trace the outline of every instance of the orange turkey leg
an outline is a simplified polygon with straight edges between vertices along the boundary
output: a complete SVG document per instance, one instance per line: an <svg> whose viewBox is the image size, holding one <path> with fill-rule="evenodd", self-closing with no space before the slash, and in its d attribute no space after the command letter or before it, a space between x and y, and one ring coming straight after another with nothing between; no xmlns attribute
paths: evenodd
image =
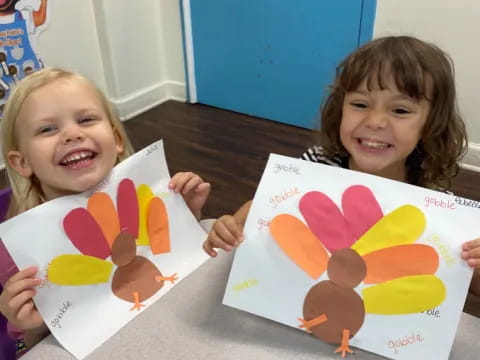
<svg viewBox="0 0 480 360"><path fill-rule="evenodd" d="M311 328L318 325L323 323L327 321L328 320L326 315L324 314L321 315L311 320L305 320L301 318L298 318L298 320L303 324L299 325L299 328L306 328L304 329L308 332L311 332Z"/></svg>
<svg viewBox="0 0 480 360"><path fill-rule="evenodd" d="M342 358L345 358L347 352L352 354L353 352L350 348L349 346L350 330L346 329L343 329L342 333L342 337L341 346L336 349L335 352L336 353L342 352L341 353Z"/></svg>
<svg viewBox="0 0 480 360"><path fill-rule="evenodd" d="M156 276L155 279L157 282L164 281L170 281L173 285L175 281L178 280L177 275L177 273L174 274L166 277L162 276Z"/></svg>
<svg viewBox="0 0 480 360"><path fill-rule="evenodd" d="M137 292L133 292L134 304L134 306L129 310L131 311L136 309L138 310L142 309L140 308L146 306L142 304L141 304L139 300L139 293Z"/></svg>

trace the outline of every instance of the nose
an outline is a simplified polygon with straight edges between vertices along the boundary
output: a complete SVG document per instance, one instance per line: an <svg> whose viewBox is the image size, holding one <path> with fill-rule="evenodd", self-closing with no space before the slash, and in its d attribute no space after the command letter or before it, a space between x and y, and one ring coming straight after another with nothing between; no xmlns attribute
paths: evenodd
<svg viewBox="0 0 480 360"><path fill-rule="evenodd" d="M79 124L71 124L63 129L63 143L66 144L73 142L77 142L82 141L85 137L83 131L80 126L77 125Z"/></svg>
<svg viewBox="0 0 480 360"><path fill-rule="evenodd" d="M388 123L388 116L384 110L380 109L371 109L366 115L364 122L366 126L372 129L382 129L386 127Z"/></svg>

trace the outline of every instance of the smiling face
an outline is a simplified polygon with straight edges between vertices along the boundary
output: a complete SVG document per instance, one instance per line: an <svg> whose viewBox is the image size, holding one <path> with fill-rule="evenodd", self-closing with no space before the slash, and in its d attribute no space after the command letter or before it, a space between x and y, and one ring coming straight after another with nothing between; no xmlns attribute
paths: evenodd
<svg viewBox="0 0 480 360"><path fill-rule="evenodd" d="M7 161L23 177L36 177L47 200L61 196L85 191L94 187L109 173L116 163L117 157L123 150L123 144L114 131L104 107L87 81L79 78L61 78L35 90L26 98L16 120L15 131L18 141L18 149L7 153Z"/></svg>
<svg viewBox="0 0 480 360"><path fill-rule="evenodd" d="M406 162L407 158L414 150L421 138L423 129L427 120L430 109L430 103L425 99L417 100L404 94L398 90L393 77L387 77L382 90L378 84L371 86L369 90L365 81L355 90L346 93L342 108L342 117L340 127L340 141L350 155L350 168L364 172L401 181L407 181L407 173Z"/></svg>

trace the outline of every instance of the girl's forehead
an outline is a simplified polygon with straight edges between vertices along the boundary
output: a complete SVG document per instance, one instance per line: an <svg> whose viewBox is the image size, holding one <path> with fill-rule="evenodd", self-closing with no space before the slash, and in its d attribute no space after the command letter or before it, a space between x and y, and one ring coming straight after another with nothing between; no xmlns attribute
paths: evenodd
<svg viewBox="0 0 480 360"><path fill-rule="evenodd" d="M431 76L423 71L419 68L409 72L404 69L395 68L392 64L383 64L385 65L366 71L362 74L353 75L348 79L345 87L346 91L353 91L362 90L366 91L385 90L389 90L393 92L397 92L412 98L419 99L430 99L433 88L433 82Z"/></svg>
<svg viewBox="0 0 480 360"><path fill-rule="evenodd" d="M31 91L31 93L25 98L24 105L30 103L37 103L41 104L45 101L52 101L55 103L55 98L64 99L74 96L79 96L78 101L84 101L88 99L94 102L100 102L94 87L85 79L74 77L67 77L55 79ZM57 104L61 106L61 103Z"/></svg>
<svg viewBox="0 0 480 360"><path fill-rule="evenodd" d="M33 90L25 99L19 110L16 122L27 123L36 123L38 120L59 118L88 111L102 112L107 113L107 108L103 101L93 86L87 81L77 78L60 78L50 82Z"/></svg>

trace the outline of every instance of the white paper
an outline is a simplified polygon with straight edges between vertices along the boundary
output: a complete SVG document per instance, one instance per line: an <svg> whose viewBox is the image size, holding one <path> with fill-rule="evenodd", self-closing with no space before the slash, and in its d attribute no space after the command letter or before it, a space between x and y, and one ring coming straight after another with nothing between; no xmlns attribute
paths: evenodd
<svg viewBox="0 0 480 360"><path fill-rule="evenodd" d="M411 204L422 210L427 220L426 229L416 242L430 245L438 252L440 261L435 275L442 280L447 289L446 300L430 312L405 315L378 315L366 314L364 324L350 342L352 346L395 359L448 359L470 282L472 271L460 257L461 243L480 237L478 222L480 209L462 205L463 200L447 194L348 170L272 154L269 159L254 199L244 230L245 241L237 250L229 278L224 298L224 304L297 328L301 324L296 318L303 318L303 304L305 296L312 286L328 278L325 273L315 281L286 256L270 234L269 223L277 214L285 213L293 215L305 223L298 207L299 199L308 191L319 191L327 194L341 210L341 195L350 185L365 185L372 191L385 215L404 204ZM354 289L360 295L363 284Z"/></svg>
<svg viewBox="0 0 480 360"><path fill-rule="evenodd" d="M111 291L111 280L105 284L80 286L59 286L45 281L38 289L38 293L34 300L41 314L52 333L65 348L78 358L82 359L99 346L128 322L156 301L208 259L202 248L202 243L206 235L186 205L182 197L167 188L170 177L165 159L162 141L158 141L135 154L115 167L105 181L95 190L107 192L115 203L118 183L125 178L131 179L135 185L146 184L151 188L154 194L162 199L167 209L169 221L171 252L152 256L149 245L137 247L137 255L148 257L165 277L176 273L178 278L174 285L166 281L161 289L154 295L142 303L146 306L139 311L130 309L133 304L117 298ZM46 270L50 261L60 254L80 254L65 234L62 224L64 216L71 210L77 207L85 207L91 192L63 197L43 204L0 225L0 235L11 255L19 268L36 265L40 268L39 276L46 277Z"/></svg>

